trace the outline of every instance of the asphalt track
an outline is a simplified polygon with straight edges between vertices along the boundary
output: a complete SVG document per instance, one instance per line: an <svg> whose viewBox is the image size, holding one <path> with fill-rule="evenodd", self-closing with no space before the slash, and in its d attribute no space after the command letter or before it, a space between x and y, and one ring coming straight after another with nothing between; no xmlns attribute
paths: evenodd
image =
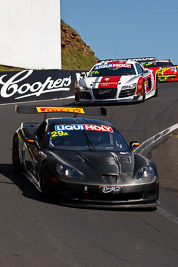
<svg viewBox="0 0 178 267"><path fill-rule="evenodd" d="M161 204L156 211L132 210L102 210L84 209L65 207L45 202L32 184L21 175L14 172L11 161L12 143L13 134L22 121L41 121L43 115L21 115L14 112L14 105L0 106L1 135L0 142L0 259L0 266L6 267L33 266L65 266L69 267L118 266L178 266L178 137L178 131L163 137L142 153L155 161L158 167L160 179L160 200ZM121 131L127 141L134 140L142 142L178 122L178 83L170 83L160 84L159 97L148 99L145 103L137 104L107 105L108 114L105 120L110 121ZM71 100L41 102L41 106L69 105L73 104Z"/></svg>

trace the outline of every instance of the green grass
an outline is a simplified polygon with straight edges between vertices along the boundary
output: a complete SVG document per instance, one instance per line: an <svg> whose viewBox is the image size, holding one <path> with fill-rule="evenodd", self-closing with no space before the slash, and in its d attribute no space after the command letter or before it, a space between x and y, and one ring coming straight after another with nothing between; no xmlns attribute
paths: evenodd
<svg viewBox="0 0 178 267"><path fill-rule="evenodd" d="M96 59L93 55L92 52L88 55L86 55L82 54L73 47L71 47L67 50L62 52L62 68L68 70L90 70L92 66L96 63Z"/></svg>
<svg viewBox="0 0 178 267"><path fill-rule="evenodd" d="M23 69L21 68L8 66L0 65L0 71L18 71Z"/></svg>

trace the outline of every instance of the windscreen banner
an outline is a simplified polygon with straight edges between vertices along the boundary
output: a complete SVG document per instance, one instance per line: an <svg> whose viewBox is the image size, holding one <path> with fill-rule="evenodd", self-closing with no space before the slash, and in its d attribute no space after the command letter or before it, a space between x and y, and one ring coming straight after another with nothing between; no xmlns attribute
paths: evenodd
<svg viewBox="0 0 178 267"><path fill-rule="evenodd" d="M47 100L64 98L74 96L74 92L75 82L79 77L81 73L87 71L80 71L58 70L23 70L21 71L12 71L0 72L0 104L12 103L21 102L43 100Z"/></svg>

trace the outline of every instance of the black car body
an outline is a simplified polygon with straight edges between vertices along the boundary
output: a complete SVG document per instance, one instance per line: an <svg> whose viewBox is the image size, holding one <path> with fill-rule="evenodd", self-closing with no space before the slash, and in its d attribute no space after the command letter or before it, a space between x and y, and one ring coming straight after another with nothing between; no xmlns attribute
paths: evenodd
<svg viewBox="0 0 178 267"><path fill-rule="evenodd" d="M132 148L138 144L135 142L131 142L129 147L124 139L116 128L106 121L86 118L56 118L46 119L40 123L30 122L23 122L14 135L13 140L12 158L15 168L25 173L27 177L31 180L41 193L45 195L52 195L62 203L72 205L80 205L88 207L144 207L156 207L158 203L159 189L158 175L156 166L154 162L140 155L133 153Z"/></svg>

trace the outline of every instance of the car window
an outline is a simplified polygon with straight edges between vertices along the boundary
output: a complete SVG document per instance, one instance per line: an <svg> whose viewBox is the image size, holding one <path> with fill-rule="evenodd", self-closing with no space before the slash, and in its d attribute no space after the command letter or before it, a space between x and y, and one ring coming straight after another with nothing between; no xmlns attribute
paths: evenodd
<svg viewBox="0 0 178 267"><path fill-rule="evenodd" d="M174 66L172 62L156 62L156 64L152 63L147 63L146 62L145 67L149 68L150 67L165 67L169 66L167 67L171 66L170 67Z"/></svg>
<svg viewBox="0 0 178 267"><path fill-rule="evenodd" d="M119 132L115 131L112 127L108 126L98 125L91 125L85 124L87 125L60 125L55 127L54 131L48 132L49 138L49 148L59 149L76 150L87 150L91 149L100 150L105 150L121 152L130 152L127 144Z"/></svg>
<svg viewBox="0 0 178 267"><path fill-rule="evenodd" d="M136 67L138 74L142 74L143 72L143 70L141 66L137 63L136 62Z"/></svg>
<svg viewBox="0 0 178 267"><path fill-rule="evenodd" d="M46 145L46 132L42 132L44 133L40 136L39 140L40 146L45 147Z"/></svg>
<svg viewBox="0 0 178 267"><path fill-rule="evenodd" d="M88 77L92 77L109 76L114 76L131 75L135 75L136 73L133 64L102 64L104 65L100 65L94 66L94 67L90 72L88 76Z"/></svg>
<svg viewBox="0 0 178 267"><path fill-rule="evenodd" d="M39 126L36 131L36 135L41 146L45 147L46 143L46 133L45 128L46 130L46 125L47 125L45 121L43 121Z"/></svg>

